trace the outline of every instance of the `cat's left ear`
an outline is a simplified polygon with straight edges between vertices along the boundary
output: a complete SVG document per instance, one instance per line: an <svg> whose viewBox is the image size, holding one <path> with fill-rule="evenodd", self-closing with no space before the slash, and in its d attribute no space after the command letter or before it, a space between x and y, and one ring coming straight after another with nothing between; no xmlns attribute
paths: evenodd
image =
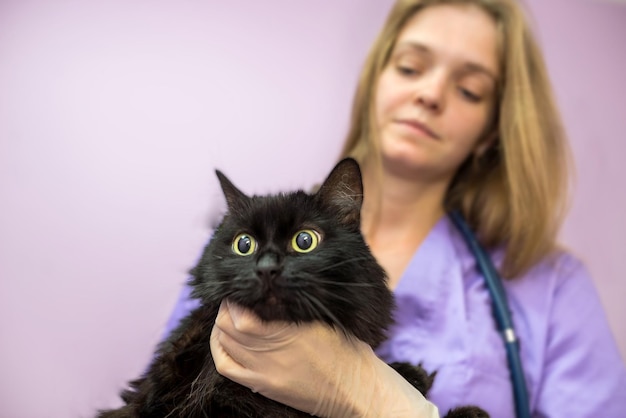
<svg viewBox="0 0 626 418"><path fill-rule="evenodd" d="M322 201L337 208L340 221L344 224L356 227L358 229L360 226L360 213L363 200L363 188L361 172L358 164L353 158L346 158L338 163L321 186L317 194Z"/></svg>
<svg viewBox="0 0 626 418"><path fill-rule="evenodd" d="M220 171L216 169L216 174L220 183L224 196L225 196L228 207L231 211L235 208L239 206L241 202L248 200L248 197L242 192Z"/></svg>

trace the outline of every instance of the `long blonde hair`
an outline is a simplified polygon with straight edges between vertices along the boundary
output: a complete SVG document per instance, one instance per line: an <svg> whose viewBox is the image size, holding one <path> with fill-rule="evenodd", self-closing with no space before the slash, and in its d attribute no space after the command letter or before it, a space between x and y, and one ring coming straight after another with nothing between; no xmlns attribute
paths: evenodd
<svg viewBox="0 0 626 418"><path fill-rule="evenodd" d="M498 44L500 69L503 76L498 87L496 118L497 141L482 157L471 156L461 165L446 194L445 205L447 210L460 210L476 233L480 241L488 248L503 248L505 252L500 274L508 278L519 276L555 249L557 235L568 201L571 160L566 138L555 103L541 51L533 36L521 5L514 0L398 0L392 9L382 30L369 53L360 77L353 104L350 127L341 156L351 156L362 162L368 153L378 159L378 175L382 177L379 142L376 138L376 125L374 109L376 84L381 73L387 64L398 36L408 20L425 7L438 4L471 4L479 7L490 15L496 23L499 34Z"/></svg>

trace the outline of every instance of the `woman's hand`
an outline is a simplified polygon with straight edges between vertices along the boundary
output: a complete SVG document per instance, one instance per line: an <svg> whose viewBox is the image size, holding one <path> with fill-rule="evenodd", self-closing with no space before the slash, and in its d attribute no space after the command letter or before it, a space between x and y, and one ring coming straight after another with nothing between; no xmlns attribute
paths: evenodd
<svg viewBox="0 0 626 418"><path fill-rule="evenodd" d="M396 372L378 358L367 344L355 339L350 339L322 323L296 325L284 322L264 323L251 312L226 300L221 305L211 337L211 350L218 372L224 376L276 401L320 417L393 417L438 418L437 408L428 401Z"/></svg>

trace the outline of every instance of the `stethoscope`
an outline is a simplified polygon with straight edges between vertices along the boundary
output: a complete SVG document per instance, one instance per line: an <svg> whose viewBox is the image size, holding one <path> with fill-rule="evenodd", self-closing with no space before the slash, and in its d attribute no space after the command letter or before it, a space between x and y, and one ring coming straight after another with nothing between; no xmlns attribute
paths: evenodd
<svg viewBox="0 0 626 418"><path fill-rule="evenodd" d="M517 418L531 418L527 389L519 352L519 342L515 333L506 295L499 275L492 262L490 257L478 241L476 237L459 212L452 212L448 215L463 237L467 245L475 258L478 268L484 279L491 297L493 312L498 329L503 337L511 379Z"/></svg>

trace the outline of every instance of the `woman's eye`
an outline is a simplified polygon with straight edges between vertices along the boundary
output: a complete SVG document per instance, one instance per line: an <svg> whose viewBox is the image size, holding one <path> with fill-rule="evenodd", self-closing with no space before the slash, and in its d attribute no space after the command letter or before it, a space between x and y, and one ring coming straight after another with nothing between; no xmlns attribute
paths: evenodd
<svg viewBox="0 0 626 418"><path fill-rule="evenodd" d="M240 234L234 239L232 248L235 253L241 256L247 256L252 254L256 251L257 244L255 239L249 235L245 234Z"/></svg>
<svg viewBox="0 0 626 418"><path fill-rule="evenodd" d="M297 252L303 253L307 253L313 250L318 246L319 242L319 234L312 230L306 229L308 230L302 230L298 232L293 236L292 241L292 248Z"/></svg>
<svg viewBox="0 0 626 418"><path fill-rule="evenodd" d="M409 66L403 65L398 65L396 68L398 72L402 75L409 76L411 76L419 74L419 70L417 68Z"/></svg>
<svg viewBox="0 0 626 418"><path fill-rule="evenodd" d="M463 98L471 102L475 103L480 101L481 99L482 98L478 95L469 90L464 88L460 88L460 92Z"/></svg>

